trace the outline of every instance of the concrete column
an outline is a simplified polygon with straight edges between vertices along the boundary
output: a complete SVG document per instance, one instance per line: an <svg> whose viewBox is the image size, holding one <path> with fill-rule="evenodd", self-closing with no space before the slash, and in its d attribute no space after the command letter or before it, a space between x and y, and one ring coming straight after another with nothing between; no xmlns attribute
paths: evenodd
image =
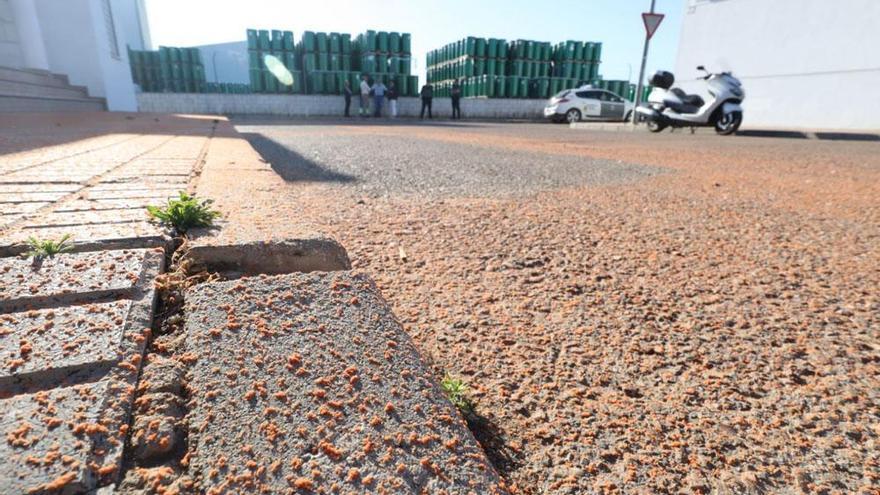
<svg viewBox="0 0 880 495"><path fill-rule="evenodd" d="M50 70L42 33L34 2L36 0L10 0L10 4L19 36L20 45L24 61L24 67L33 69Z"/></svg>

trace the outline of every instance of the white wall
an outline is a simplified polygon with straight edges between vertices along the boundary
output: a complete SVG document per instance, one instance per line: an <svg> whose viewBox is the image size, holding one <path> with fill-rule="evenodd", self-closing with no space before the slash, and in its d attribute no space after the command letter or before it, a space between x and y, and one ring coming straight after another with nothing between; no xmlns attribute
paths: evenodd
<svg viewBox="0 0 880 495"><path fill-rule="evenodd" d="M36 4L51 71L67 75L72 84L86 86L90 95L106 98L109 111L136 111L137 106L126 49L122 41L125 37L116 23L118 56L112 56L111 42L101 0L36 0ZM116 16L114 11L114 24Z"/></svg>
<svg viewBox="0 0 880 495"><path fill-rule="evenodd" d="M198 46L201 53L203 63L205 68L207 82L241 83L250 84L248 54L246 41L219 44Z"/></svg>
<svg viewBox="0 0 880 495"><path fill-rule="evenodd" d="M23 57L20 45L18 32L15 24L13 11L9 0L0 0L0 66L17 68L23 66Z"/></svg>
<svg viewBox="0 0 880 495"><path fill-rule="evenodd" d="M880 0L686 0L675 75L682 88L700 93L704 86L697 81L696 65L704 65L711 71L732 71L743 83L746 93L743 128L773 127L839 129L880 129L880 121L876 109L880 107Z"/></svg>
<svg viewBox="0 0 880 495"><path fill-rule="evenodd" d="M311 95L232 94L141 93L138 96L139 111L146 112L222 115L248 114L294 116L343 116L344 101L342 96ZM546 99L461 99L462 118L501 119L542 119ZM408 97L399 99L398 109L400 117L418 117L421 107L420 98ZM451 114L451 100L447 98L433 98L433 114L435 118L449 118ZM356 96L351 103L351 113L356 119L359 100Z"/></svg>
<svg viewBox="0 0 880 495"><path fill-rule="evenodd" d="M111 0L115 23L121 37L119 41L122 48L129 47L133 50L148 50L149 40L148 26L146 22L146 16L142 17L142 0Z"/></svg>

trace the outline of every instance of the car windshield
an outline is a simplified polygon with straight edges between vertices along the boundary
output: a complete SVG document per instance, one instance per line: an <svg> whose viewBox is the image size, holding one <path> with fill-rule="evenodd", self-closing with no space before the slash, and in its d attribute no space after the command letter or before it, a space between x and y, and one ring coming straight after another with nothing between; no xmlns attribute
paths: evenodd
<svg viewBox="0 0 880 495"><path fill-rule="evenodd" d="M570 92L570 90L564 90L555 95L553 98L560 99L566 97Z"/></svg>

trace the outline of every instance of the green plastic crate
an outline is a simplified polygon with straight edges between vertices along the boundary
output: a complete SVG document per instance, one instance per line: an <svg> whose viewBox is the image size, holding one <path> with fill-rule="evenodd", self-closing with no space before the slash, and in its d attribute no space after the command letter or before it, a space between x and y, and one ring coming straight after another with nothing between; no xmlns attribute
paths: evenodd
<svg viewBox="0 0 880 495"><path fill-rule="evenodd" d="M301 44L303 51L307 53L315 53L317 45L316 38L316 34L311 31L304 31L302 35Z"/></svg>
<svg viewBox="0 0 880 495"><path fill-rule="evenodd" d="M268 30L258 30L258 49L262 51L267 51L271 50L271 45L270 34Z"/></svg>

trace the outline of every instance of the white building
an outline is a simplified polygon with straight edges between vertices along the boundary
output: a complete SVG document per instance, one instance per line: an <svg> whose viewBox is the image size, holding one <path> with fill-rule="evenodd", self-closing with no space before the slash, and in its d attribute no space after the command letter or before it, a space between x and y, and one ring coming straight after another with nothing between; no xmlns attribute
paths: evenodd
<svg viewBox="0 0 880 495"><path fill-rule="evenodd" d="M96 104L112 111L137 111L137 106L126 47L139 50L151 48L143 0L0 0L0 111L31 110L62 110L95 109Z"/></svg>
<svg viewBox="0 0 880 495"><path fill-rule="evenodd" d="M742 81L746 93L743 128L799 128L861 130L880 130L880 0L686 0L675 75L684 90L699 93L696 66L703 65L710 71L730 71Z"/></svg>
<svg viewBox="0 0 880 495"><path fill-rule="evenodd" d="M237 41L218 44L198 46L206 72L206 78L208 82L218 82L248 84L250 83L247 41Z"/></svg>

